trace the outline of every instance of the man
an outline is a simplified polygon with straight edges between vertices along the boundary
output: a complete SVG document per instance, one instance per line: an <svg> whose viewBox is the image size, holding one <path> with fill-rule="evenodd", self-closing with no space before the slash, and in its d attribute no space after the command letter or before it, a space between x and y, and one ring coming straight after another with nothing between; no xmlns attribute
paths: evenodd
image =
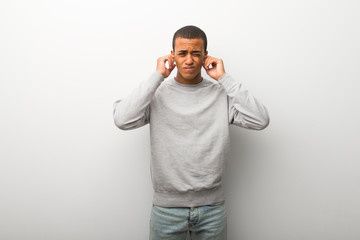
<svg viewBox="0 0 360 240"><path fill-rule="evenodd" d="M233 124L245 128L259 130L263 129L270 123L267 109L252 96L243 86L240 81L234 79L225 71L223 61L208 55L206 35L202 30L194 26L185 26L174 33L173 40L173 48L170 55L158 58L156 71L151 74L150 78L143 82L127 97L114 103L114 119L116 126L124 130L138 128L150 122L151 162L151 175L154 189L153 204L150 222L150 239L186 239L188 230L192 239L226 239L226 217L225 200L222 185L222 179L229 146L229 125ZM207 74L218 82L207 80L200 75L203 66ZM177 69L176 77L164 81L176 67Z"/></svg>

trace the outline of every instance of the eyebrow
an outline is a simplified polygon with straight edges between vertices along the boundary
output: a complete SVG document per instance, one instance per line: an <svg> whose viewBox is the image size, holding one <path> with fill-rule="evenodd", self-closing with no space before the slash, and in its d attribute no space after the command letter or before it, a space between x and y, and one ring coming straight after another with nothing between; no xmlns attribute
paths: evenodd
<svg viewBox="0 0 360 240"><path fill-rule="evenodd" d="M177 52L181 53L186 53L189 51L185 50L181 50ZM190 52L192 53L201 53L201 51L195 50L193 51Z"/></svg>

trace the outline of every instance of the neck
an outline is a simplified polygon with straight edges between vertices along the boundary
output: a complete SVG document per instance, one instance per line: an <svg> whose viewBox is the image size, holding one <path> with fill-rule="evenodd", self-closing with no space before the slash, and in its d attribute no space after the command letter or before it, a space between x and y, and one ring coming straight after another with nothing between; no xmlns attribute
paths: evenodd
<svg viewBox="0 0 360 240"><path fill-rule="evenodd" d="M201 72L192 79L185 79L182 75L177 72L177 76L175 78L176 81L182 84L188 84L186 85L196 84L200 83L202 80Z"/></svg>

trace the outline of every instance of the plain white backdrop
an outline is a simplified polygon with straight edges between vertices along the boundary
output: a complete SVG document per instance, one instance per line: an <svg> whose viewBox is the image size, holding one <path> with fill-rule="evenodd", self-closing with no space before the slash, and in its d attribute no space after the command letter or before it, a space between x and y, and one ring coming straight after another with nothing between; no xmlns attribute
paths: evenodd
<svg viewBox="0 0 360 240"><path fill-rule="evenodd" d="M93 0L37 1L1 0L0 8L0 240L84 240L147 239L152 197L152 189L149 166L150 151L149 140L149 126L130 131L121 131L113 123L113 102L129 94L132 89L156 69L156 58L170 53L173 33L180 27L191 24L202 28L207 34L209 55L223 59L226 71L245 85L269 110L270 124L264 131L252 131L231 125L231 151L226 178L227 202L229 217L229 239L254 240L360 240L360 126L360 99L359 95L360 65L360 1L325 0L285 1L137 1Z"/></svg>

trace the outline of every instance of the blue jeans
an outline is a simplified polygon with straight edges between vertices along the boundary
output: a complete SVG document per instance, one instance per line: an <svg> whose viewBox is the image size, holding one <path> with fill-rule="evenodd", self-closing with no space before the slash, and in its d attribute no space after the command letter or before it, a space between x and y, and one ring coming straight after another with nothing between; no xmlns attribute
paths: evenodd
<svg viewBox="0 0 360 240"><path fill-rule="evenodd" d="M220 204L208 206L203 206L187 208L166 208L153 205L150 220L150 240L186 240L188 230L189 231L191 239L196 240L227 240L227 217L225 203L220 203Z"/></svg>

